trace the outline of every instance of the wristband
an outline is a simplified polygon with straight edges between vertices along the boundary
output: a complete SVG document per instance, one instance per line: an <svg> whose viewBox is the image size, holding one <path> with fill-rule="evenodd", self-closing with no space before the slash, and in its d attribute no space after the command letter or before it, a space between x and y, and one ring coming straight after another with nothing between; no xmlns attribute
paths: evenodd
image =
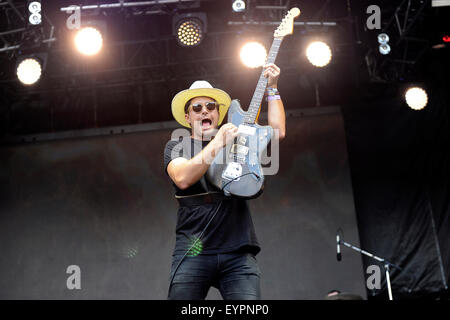
<svg viewBox="0 0 450 320"><path fill-rule="evenodd" d="M278 95L279 93L278 89L276 88L272 88L268 87L266 91L267 91L267 95L271 96L272 95Z"/></svg>
<svg viewBox="0 0 450 320"><path fill-rule="evenodd" d="M280 95L270 95L267 97L267 101L276 100L281 100L281 99Z"/></svg>

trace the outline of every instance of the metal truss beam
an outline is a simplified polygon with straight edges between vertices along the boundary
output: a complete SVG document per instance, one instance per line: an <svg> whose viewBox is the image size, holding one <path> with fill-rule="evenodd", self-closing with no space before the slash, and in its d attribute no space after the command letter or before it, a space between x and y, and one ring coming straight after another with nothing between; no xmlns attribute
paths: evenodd
<svg viewBox="0 0 450 320"><path fill-rule="evenodd" d="M61 11L66 12L70 11L71 13L74 9L87 10L110 9L116 9L136 7L147 6L159 5L172 4L181 4L191 2L208 1L206 0L157 0L153 1L148 1L128 2L120 1L115 3L99 4L77 6L77 5L66 7L60 8Z"/></svg>
<svg viewBox="0 0 450 320"><path fill-rule="evenodd" d="M17 50L21 48L21 45L19 44L11 46L6 46L2 48L0 48L0 53L3 52L8 51ZM42 43L46 43L51 44L53 42L57 41L57 38L51 37L52 38L42 40Z"/></svg>
<svg viewBox="0 0 450 320"><path fill-rule="evenodd" d="M252 25L259 26L257 25L270 26L278 26L280 23L280 21L228 21L228 25L238 26L247 25ZM337 22L325 21L310 21L306 22L302 21L304 22L294 22L294 26L309 27L315 26L316 27L335 27L337 26Z"/></svg>

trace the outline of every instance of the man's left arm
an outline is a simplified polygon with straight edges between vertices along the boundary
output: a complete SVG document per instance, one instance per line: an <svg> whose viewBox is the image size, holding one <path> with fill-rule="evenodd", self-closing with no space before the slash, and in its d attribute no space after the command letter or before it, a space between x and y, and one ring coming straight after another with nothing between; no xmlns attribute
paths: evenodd
<svg viewBox="0 0 450 320"><path fill-rule="evenodd" d="M280 140L284 139L286 132L286 119L284 107L281 96L277 93L271 96L268 95L268 124L274 129L278 130ZM280 73L280 68L274 64L269 64L264 67L264 76L268 79L267 90L275 89L278 90L277 86Z"/></svg>

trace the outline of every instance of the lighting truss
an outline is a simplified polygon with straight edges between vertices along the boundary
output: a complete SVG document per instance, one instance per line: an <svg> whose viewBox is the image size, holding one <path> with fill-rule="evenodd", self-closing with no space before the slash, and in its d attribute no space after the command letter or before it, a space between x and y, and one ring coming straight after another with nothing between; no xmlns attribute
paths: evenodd
<svg viewBox="0 0 450 320"><path fill-rule="evenodd" d="M389 43L391 48L389 55L383 56L378 52L378 47L370 48L365 55L365 59L369 75L372 80L381 81L395 82L407 76L413 67L430 47L429 41L421 34L417 27L420 21L424 19L426 13L426 9L430 7L430 0L403 0L399 5L395 7L386 24L379 33L387 33L391 39Z"/></svg>
<svg viewBox="0 0 450 320"><path fill-rule="evenodd" d="M20 3L15 3L12 1L0 2L0 12L4 18L8 21L7 30L0 30L0 53L26 48L27 44L23 40L32 37L38 40L39 44L47 44L49 48L56 39L54 36L55 28L53 24L43 11L39 12L42 20L38 27L33 26L30 28L31 25L28 19L30 14L28 7L29 2Z"/></svg>

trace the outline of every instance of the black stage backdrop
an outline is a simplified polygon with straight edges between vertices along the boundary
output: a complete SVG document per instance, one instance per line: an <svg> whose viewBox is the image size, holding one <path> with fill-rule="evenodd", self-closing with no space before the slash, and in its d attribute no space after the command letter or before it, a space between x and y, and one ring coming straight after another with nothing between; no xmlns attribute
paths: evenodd
<svg viewBox="0 0 450 320"><path fill-rule="evenodd" d="M163 170L163 147L170 138L171 129L7 146L0 148L1 203L0 230L1 259L0 264L0 299L166 299L171 256L174 245L177 203L173 195L173 188ZM262 273L262 298L267 299L322 299L330 289L337 289L366 296L364 272L360 255L345 251L341 264L336 261L336 230L340 227L344 228L346 240L359 245L357 227L342 117L339 108L322 108L315 110L306 109L296 116L289 116L287 126L287 138L281 142L280 169L276 176L268 176L265 190L261 197L249 202L262 251L257 257ZM78 265L81 271L81 289L68 290L66 281L70 275L66 271L70 265ZM211 289L208 299L220 298L218 291Z"/></svg>
<svg viewBox="0 0 450 320"><path fill-rule="evenodd" d="M361 244L366 250L384 258L399 266L402 270L393 270L391 276L394 298L414 298L427 296L433 298L445 294L450 278L450 208L449 204L450 184L450 149L449 98L445 81L433 81L428 84L429 100L428 107L417 112L408 107L401 96L403 92L396 87L390 89L384 85L378 88L380 97L388 97L355 102L353 106L345 106L344 115L353 186ZM368 291L368 297L386 298L387 294L383 276L384 293ZM371 258L364 258L364 266L375 263ZM437 67L429 72L438 77Z"/></svg>

